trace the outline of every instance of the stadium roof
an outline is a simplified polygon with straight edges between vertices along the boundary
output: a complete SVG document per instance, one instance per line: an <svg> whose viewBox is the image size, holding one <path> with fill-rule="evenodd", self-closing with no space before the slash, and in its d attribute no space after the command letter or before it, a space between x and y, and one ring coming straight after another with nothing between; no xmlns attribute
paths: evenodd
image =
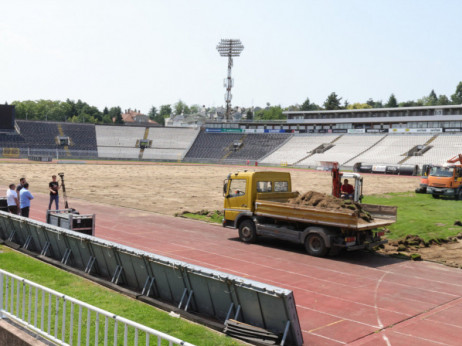
<svg viewBox="0 0 462 346"><path fill-rule="evenodd" d="M353 109L324 110L304 111L284 111L283 114L309 114L330 113L355 113L362 112L366 113L375 112L384 112L401 111L424 110L445 109L449 109L458 108L462 109L462 104L458 105L451 105L429 106L407 107L378 108Z"/></svg>

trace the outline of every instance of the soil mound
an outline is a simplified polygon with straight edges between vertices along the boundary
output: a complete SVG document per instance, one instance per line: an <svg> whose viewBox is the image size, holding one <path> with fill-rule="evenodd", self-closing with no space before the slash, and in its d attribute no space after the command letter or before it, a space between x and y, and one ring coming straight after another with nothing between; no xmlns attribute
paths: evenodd
<svg viewBox="0 0 462 346"><path fill-rule="evenodd" d="M295 205L304 206L309 206L347 212L354 212L356 216L364 220L364 221L371 222L373 219L369 213L362 209L361 205L350 200L346 200L322 193L314 191L309 191L295 198L289 199L288 203Z"/></svg>

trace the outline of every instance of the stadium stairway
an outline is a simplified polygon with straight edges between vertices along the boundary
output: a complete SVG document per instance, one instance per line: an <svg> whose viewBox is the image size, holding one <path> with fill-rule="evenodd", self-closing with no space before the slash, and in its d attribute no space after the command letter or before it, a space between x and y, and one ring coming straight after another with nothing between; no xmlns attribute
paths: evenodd
<svg viewBox="0 0 462 346"><path fill-rule="evenodd" d="M143 159L144 151L145 148L140 146L139 160L142 160ZM149 133L149 127L146 127L145 130L144 134L143 139L144 140L148 139Z"/></svg>
<svg viewBox="0 0 462 346"><path fill-rule="evenodd" d="M222 162L227 159L227 157L233 153L234 146L234 142L231 142L229 146L226 148L227 152L226 153L221 159ZM247 134L244 134L239 140L241 141L242 145L236 150L239 151L245 145L244 143L245 139L247 136Z"/></svg>
<svg viewBox="0 0 462 346"><path fill-rule="evenodd" d="M65 135L63 130L61 124L58 124L57 127L59 135L59 136L64 137ZM65 151L67 157L69 157L71 156L68 144L63 147ZM58 142L59 142L58 138L57 141ZM57 143L58 145L60 144L58 143Z"/></svg>
<svg viewBox="0 0 462 346"><path fill-rule="evenodd" d="M316 154L315 152L310 152L310 153L297 161L290 165L291 166L295 166L299 163ZM328 143L332 144L339 140L344 135L341 135L335 138L331 141Z"/></svg>
<svg viewBox="0 0 462 346"><path fill-rule="evenodd" d="M341 166L343 166L352 161L356 158L368 151L377 145L385 139L388 135L385 135L381 138L371 146L367 148L363 151L346 161L342 163L341 162Z"/></svg>
<svg viewBox="0 0 462 346"><path fill-rule="evenodd" d="M435 135L429 139L425 144L424 142L424 146L427 146L432 142L439 136L437 135ZM402 164L406 162L406 161L410 159L411 156L406 156L403 160L399 161L398 164Z"/></svg>

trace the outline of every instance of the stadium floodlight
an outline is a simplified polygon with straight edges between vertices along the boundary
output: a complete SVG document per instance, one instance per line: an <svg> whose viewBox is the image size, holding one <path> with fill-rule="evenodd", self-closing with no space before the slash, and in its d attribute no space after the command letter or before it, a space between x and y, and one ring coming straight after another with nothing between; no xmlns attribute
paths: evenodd
<svg viewBox="0 0 462 346"><path fill-rule="evenodd" d="M228 73L227 77L224 81L224 86L226 89L225 97L226 105L226 120L229 121L231 110L231 100L232 98L231 89L235 83L231 77L231 71L233 64L233 57L239 57L242 51L243 51L244 47L239 39L222 39L217 46L217 50L222 57L228 57Z"/></svg>

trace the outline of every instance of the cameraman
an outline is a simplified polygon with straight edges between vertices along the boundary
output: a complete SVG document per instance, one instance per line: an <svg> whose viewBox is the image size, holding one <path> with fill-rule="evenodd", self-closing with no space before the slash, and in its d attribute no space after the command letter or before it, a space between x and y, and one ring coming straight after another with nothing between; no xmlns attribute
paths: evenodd
<svg viewBox="0 0 462 346"><path fill-rule="evenodd" d="M56 175L53 175L52 177L52 181L49 183L50 197L48 209L49 211L51 208L51 204L52 206L53 200L55 202L56 210L59 210L59 195L58 191L60 187L58 182L55 180L57 179Z"/></svg>

